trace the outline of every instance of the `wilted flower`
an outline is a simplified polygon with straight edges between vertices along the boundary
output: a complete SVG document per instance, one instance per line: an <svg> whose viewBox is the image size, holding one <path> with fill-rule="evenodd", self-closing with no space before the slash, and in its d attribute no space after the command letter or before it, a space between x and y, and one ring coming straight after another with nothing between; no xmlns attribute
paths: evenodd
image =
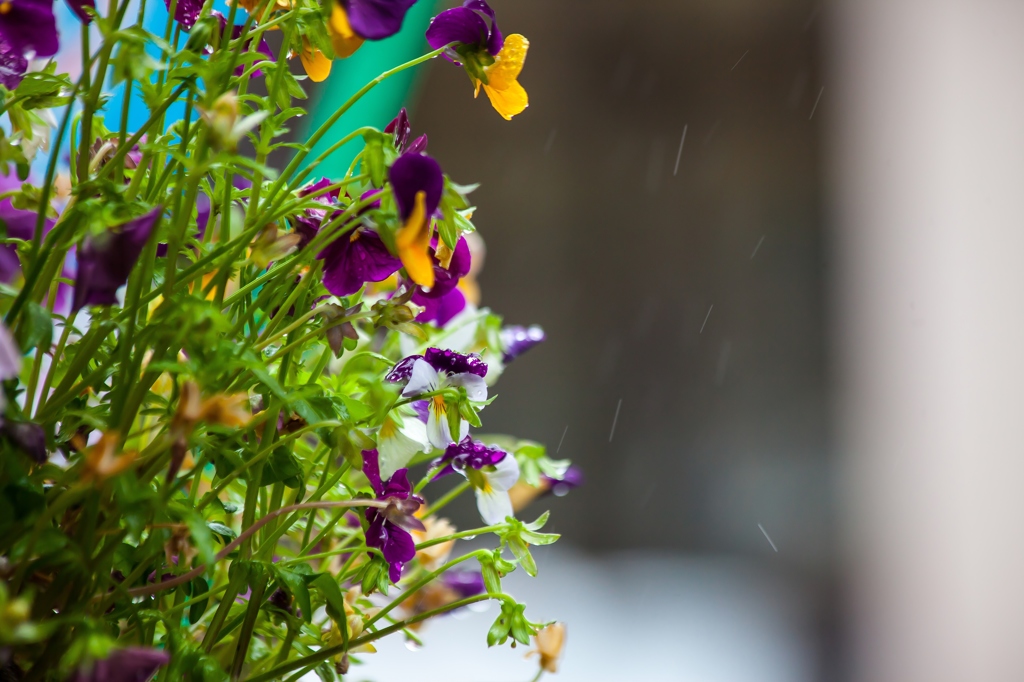
<svg viewBox="0 0 1024 682"><path fill-rule="evenodd" d="M423 356L410 356L399 362L387 376L387 380L394 382L407 381L402 396L411 397L440 391L448 387L463 387L470 401L479 402L487 399L487 388L484 379L487 373L487 366L478 356L461 354L453 351L429 348ZM444 448L455 442L455 435L460 440L468 434L469 423L462 418L459 434L451 434L448 415L449 407L442 394L429 397L427 424L427 433L430 443L436 448Z"/></svg>
<svg viewBox="0 0 1024 682"><path fill-rule="evenodd" d="M541 669L549 673L557 673L558 664L566 638L566 627L564 623L555 622L538 631L535 637L536 648L527 655L538 654Z"/></svg>
<svg viewBox="0 0 1024 682"><path fill-rule="evenodd" d="M400 30L406 13L417 0L334 0L328 26L336 56L340 58L346 58L355 52L365 40L381 40L395 34Z"/></svg>
<svg viewBox="0 0 1024 682"><path fill-rule="evenodd" d="M433 463L434 467L445 466L434 476L435 480L456 471L467 478L476 493L478 510L483 520L489 524L501 523L508 516L514 516L512 503L508 492L519 479L519 468L515 457L498 448L474 441L467 436L460 443L450 445L446 450L444 455Z"/></svg>
<svg viewBox="0 0 1024 682"><path fill-rule="evenodd" d="M411 132L411 126L406 109L404 106L395 118L385 127L384 132L392 134L395 148L400 152L413 153L422 153L426 150L428 139L426 134L419 136L406 148Z"/></svg>
<svg viewBox="0 0 1024 682"><path fill-rule="evenodd" d="M390 502L386 509L369 508L365 513L369 526L366 532L366 546L380 550L389 566L389 577L394 584L400 580L403 567L416 556L415 544L409 530L424 530L423 524L413 514L424 501L414 494L405 469L400 469L383 482L379 474L378 454L376 450L363 451L363 471L370 483L378 499Z"/></svg>
<svg viewBox="0 0 1024 682"><path fill-rule="evenodd" d="M0 4L0 36L10 47L12 51L27 57L43 58L55 55L59 47L59 40L53 8L53 0L3 0Z"/></svg>
<svg viewBox="0 0 1024 682"><path fill-rule="evenodd" d="M218 393L203 399L198 385L192 381L184 381L181 386L178 404L169 427L169 434L172 442L171 451L172 455L168 471L167 479L172 480L180 467L187 451L188 441L196 425L200 422L208 424L237 428L248 424L252 417L248 408L249 402L247 394L239 393L230 395Z"/></svg>
<svg viewBox="0 0 1024 682"><path fill-rule="evenodd" d="M522 69L529 45L528 41L523 35L513 34L503 38L496 21L494 12L484 0L466 0L463 6L446 10L435 17L426 31L426 37L429 44L436 49L455 43L454 53L448 58L463 65L475 86L475 97L482 85L496 111L508 120L528 107L528 95L517 79Z"/></svg>
<svg viewBox="0 0 1024 682"><path fill-rule="evenodd" d="M435 571L446 562L455 544L455 540L450 540L417 550L416 557L422 567L428 571ZM456 528L445 518L429 517L423 521L424 525L424 531L412 531L413 537L417 544L449 536L456 532Z"/></svg>
<svg viewBox="0 0 1024 682"><path fill-rule="evenodd" d="M258 111L240 119L237 95L233 92L229 92L220 96L209 109L199 108L203 120L209 126L211 134L211 142L215 147L229 151L235 151L239 142L243 136L256 127L264 119L270 114L266 111Z"/></svg>
<svg viewBox="0 0 1024 682"><path fill-rule="evenodd" d="M260 267L264 268L296 250L301 240L301 235L294 232L289 233L279 232L277 224L270 224L263 228L255 238L250 247L250 259Z"/></svg>
<svg viewBox="0 0 1024 682"><path fill-rule="evenodd" d="M439 164L432 158L424 154L407 154L399 157L390 168L389 177L395 199L403 225L398 231L395 239L399 257L409 276L416 284L432 288L435 284L435 274L429 250L431 241L432 219L439 205L444 185L444 178Z"/></svg>
<svg viewBox="0 0 1024 682"><path fill-rule="evenodd" d="M147 682L160 668L170 662L170 654L166 651L152 648L136 647L113 650L106 659L94 661L77 669L69 678L69 682Z"/></svg>
<svg viewBox="0 0 1024 682"><path fill-rule="evenodd" d="M117 454L120 438L118 432L105 432L96 443L85 452L85 470L82 478L89 480L95 480L99 483L128 469L136 459L138 453L132 452Z"/></svg>
<svg viewBox="0 0 1024 682"><path fill-rule="evenodd" d="M78 253L78 271L75 283L72 310L78 310L86 305L112 305L117 303L116 290L125 285L132 270L162 213L162 207L158 206L147 213L103 234L87 236Z"/></svg>

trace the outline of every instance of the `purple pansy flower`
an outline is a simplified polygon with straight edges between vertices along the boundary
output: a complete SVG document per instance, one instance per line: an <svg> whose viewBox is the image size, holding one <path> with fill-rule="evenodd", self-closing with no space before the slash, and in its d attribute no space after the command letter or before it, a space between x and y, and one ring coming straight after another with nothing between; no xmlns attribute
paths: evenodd
<svg viewBox="0 0 1024 682"><path fill-rule="evenodd" d="M513 507L508 491L519 479L519 468L515 457L496 447L491 447L473 440L467 436L460 443L449 445L442 457L431 465L437 467L443 466L434 479L456 472L465 476L473 488L476 495L478 510L485 523L492 524L501 523L508 516L514 516Z"/></svg>
<svg viewBox="0 0 1024 682"><path fill-rule="evenodd" d="M53 0L4 0L0 5L0 36L14 52L27 56L38 57L49 57L55 55L59 47L59 40L53 8Z"/></svg>
<svg viewBox="0 0 1024 682"><path fill-rule="evenodd" d="M312 199L318 203L323 204L326 208L322 209L316 208L308 208L293 218L293 224L295 231L299 233L301 238L298 248L303 248L315 237L329 209L335 205L339 197L339 189L335 188L323 193L318 194ZM325 177L317 182L299 191L298 196L305 197L320 192L333 184L331 180Z"/></svg>
<svg viewBox="0 0 1024 682"><path fill-rule="evenodd" d="M352 30L363 39L374 40L380 40L396 34L401 28L405 16L408 11L417 0L336 0L347 15L348 22Z"/></svg>
<svg viewBox="0 0 1024 682"><path fill-rule="evenodd" d="M414 304L420 306L424 309L416 318L417 322L434 324L441 329L466 308L467 300L463 292L456 287L440 298L433 298L428 296L423 292L419 290L415 292L411 299Z"/></svg>
<svg viewBox="0 0 1024 682"><path fill-rule="evenodd" d="M145 682L151 678L159 668L170 662L170 654L166 651L153 648L135 647L113 650L106 659L95 661L89 665L78 669L70 676L70 682Z"/></svg>
<svg viewBox="0 0 1024 682"><path fill-rule="evenodd" d="M6 233L8 237L24 240L31 240L35 230L38 214L34 211L20 209L13 207L11 198L5 198L0 203L0 220L6 227ZM0 282L10 283L20 270L20 263L15 246L11 244L0 245ZM47 218L44 222L44 236L55 224L54 220ZM14 183L0 183L1 190L14 189L18 186Z"/></svg>
<svg viewBox="0 0 1024 682"><path fill-rule="evenodd" d="M530 349L546 340L546 336L542 328L536 324L529 327L517 326L508 326L503 328L500 333L500 338L503 348L503 362L507 364Z"/></svg>
<svg viewBox="0 0 1024 682"><path fill-rule="evenodd" d="M0 39L0 84L10 90L14 90L21 82L28 66L28 61L21 52L17 50L5 40Z"/></svg>
<svg viewBox="0 0 1024 682"><path fill-rule="evenodd" d="M95 0L65 0L66 4L71 10L82 22L87 24L91 22L93 17L83 9L86 7L95 9Z"/></svg>
<svg viewBox="0 0 1024 682"><path fill-rule="evenodd" d="M465 389L469 400L476 402L486 401L487 388L484 378L487 372L487 366L477 355L465 355L453 351L430 348L422 358L414 358L402 396L409 397L440 391L448 387L460 386ZM427 437L432 446L439 448L445 448L455 441L450 429L448 414L449 407L442 394L429 397L427 424ZM410 358L406 358L393 369L386 378L390 381L401 381ZM455 434L460 440L467 435L469 427L467 420L461 419L460 434Z"/></svg>
<svg viewBox="0 0 1024 682"><path fill-rule="evenodd" d="M412 515L424 501L413 493L412 486L407 477L407 469L400 469L385 481L381 481L377 450L367 450L363 453L363 472L368 479L378 500L386 500L390 503L386 509L369 508L365 513L369 526L366 532L366 546L380 550L389 565L389 576L393 584L399 581L405 563L412 560L416 556L415 543L408 529L424 530L422 523Z"/></svg>
<svg viewBox="0 0 1024 682"><path fill-rule="evenodd" d="M571 490L580 487L584 482L584 476L581 468L572 464L564 473L561 478L555 478L544 475L541 478L547 489L547 492L553 493L556 497L561 497L567 494Z"/></svg>
<svg viewBox="0 0 1024 682"><path fill-rule="evenodd" d="M174 18L182 27L185 31L189 31L195 24L199 16L204 5L204 0L177 0L174 14ZM170 12L171 0L164 0L166 7Z"/></svg>
<svg viewBox="0 0 1024 682"><path fill-rule="evenodd" d="M433 18L426 32L426 38L432 49L438 49L452 43L460 43L478 50L485 49L492 57L498 55L504 44L504 39L496 21L494 12L484 0L468 0L460 7L453 8L442 12Z"/></svg>
<svg viewBox="0 0 1024 682"><path fill-rule="evenodd" d="M434 265L429 252L431 242L432 220L438 209L444 188L444 176L439 164L430 155L406 153L395 160L389 171L389 179L403 226L396 232L395 243L399 257L410 279L421 286L434 287Z"/></svg>
<svg viewBox="0 0 1024 682"><path fill-rule="evenodd" d="M483 593L486 589L483 577L481 571L472 569L464 570L453 569L443 573L440 579L443 585L450 589L463 599Z"/></svg>
<svg viewBox="0 0 1024 682"><path fill-rule="evenodd" d="M440 298L446 295L457 287L459 280L470 272L472 261L471 253L467 242L465 238L460 237L453 252L448 267L443 267L436 256L438 243L436 238L432 240L431 251L434 273L434 285L428 290L421 289L422 294L429 298Z"/></svg>
<svg viewBox="0 0 1024 682"><path fill-rule="evenodd" d="M162 214L162 206L157 206L149 212L122 225L116 230L97 235L87 236L78 254L78 271L75 283L72 310L78 310L87 305L111 305L117 303L116 290L126 284L131 271Z"/></svg>

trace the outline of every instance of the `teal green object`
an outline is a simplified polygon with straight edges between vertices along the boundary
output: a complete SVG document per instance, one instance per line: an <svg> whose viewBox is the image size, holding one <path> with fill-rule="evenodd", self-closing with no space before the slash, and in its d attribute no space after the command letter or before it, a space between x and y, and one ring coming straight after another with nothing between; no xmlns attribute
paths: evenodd
<svg viewBox="0 0 1024 682"><path fill-rule="evenodd" d="M303 139L315 130L357 91L383 72L426 53L430 49L424 35L430 20L443 3L436 0L419 0L408 12L399 33L382 41L368 41L349 59L335 60L329 78L324 82L318 103L310 107L311 113ZM424 65L397 74L382 82L357 102L313 148L308 158L314 159L344 135L362 126L373 126L382 130L409 99ZM343 177L355 155L362 148L363 140L357 139L341 147L319 165L313 177Z"/></svg>

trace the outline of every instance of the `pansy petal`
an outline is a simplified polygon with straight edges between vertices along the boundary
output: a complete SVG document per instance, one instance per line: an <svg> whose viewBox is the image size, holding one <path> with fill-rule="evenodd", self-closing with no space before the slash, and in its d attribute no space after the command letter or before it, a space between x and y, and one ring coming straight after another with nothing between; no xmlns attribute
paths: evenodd
<svg viewBox="0 0 1024 682"><path fill-rule="evenodd" d="M408 383L402 393L404 397L419 395L438 390L440 386L440 382L438 372L432 365L422 358L417 358L412 367L412 371L409 377Z"/></svg>
<svg viewBox="0 0 1024 682"><path fill-rule="evenodd" d="M425 35L429 45L434 49L439 49L451 43L462 43L468 45L479 45L486 41L488 33L486 21L475 12L465 7L457 7L442 12L432 19Z"/></svg>
<svg viewBox="0 0 1024 682"><path fill-rule="evenodd" d="M466 0L464 7L480 12L486 15L490 20L491 25L486 47L489 53L493 56L498 54L502 48L504 43L504 39L497 23L495 13L485 0Z"/></svg>
<svg viewBox="0 0 1024 682"><path fill-rule="evenodd" d="M510 497L507 492L498 490L484 491L475 489L478 510L484 522L491 525L502 523L509 516L515 516Z"/></svg>
<svg viewBox="0 0 1024 682"><path fill-rule="evenodd" d="M502 90L498 90L488 85L483 86L486 93L494 109L506 120L511 120L514 116L523 112L528 106L528 96L525 90L517 81L513 81L509 86Z"/></svg>
<svg viewBox="0 0 1024 682"><path fill-rule="evenodd" d="M507 455L494 465L495 470L492 472L485 472L488 483L492 489L499 491L507 491L518 481L520 474L519 466L515 457L511 454L505 454Z"/></svg>
<svg viewBox="0 0 1024 682"><path fill-rule="evenodd" d="M374 449L372 450L366 450L362 451L363 461L362 471L369 481L374 492L379 496L383 489L379 466L379 457L378 450Z"/></svg>
<svg viewBox="0 0 1024 682"><path fill-rule="evenodd" d="M448 419L448 408L444 401L440 399L435 399L430 401L429 405L428 420L426 425L427 435L431 445L439 449L444 449L454 441L451 435Z"/></svg>
<svg viewBox="0 0 1024 682"><path fill-rule="evenodd" d="M523 67L529 46L529 40L519 34L512 34L506 38L504 46L495 59L495 63L486 68L486 72L488 81L487 85L496 90L503 90L515 83Z"/></svg>
<svg viewBox="0 0 1024 682"><path fill-rule="evenodd" d="M0 4L0 35L11 47L14 52L24 55L31 53L37 58L54 56L59 48L59 38L53 8L53 0L6 0Z"/></svg>
<svg viewBox="0 0 1024 682"><path fill-rule="evenodd" d="M416 0L341 0L347 11L349 24L356 33L364 39L379 40L392 36L400 30L405 16L411 6L415 4Z"/></svg>
<svg viewBox="0 0 1024 682"><path fill-rule="evenodd" d="M312 82L322 82L327 79L331 71L332 62L324 53L304 43L300 55L301 62L306 73Z"/></svg>
<svg viewBox="0 0 1024 682"><path fill-rule="evenodd" d="M416 418L407 419L405 424L400 426L390 414L385 419L378 434L378 447L381 479L390 479L396 471L406 466L417 453L429 448L429 442L426 437L426 426ZM422 439L415 439L406 434L407 429L422 432Z"/></svg>
<svg viewBox="0 0 1024 682"><path fill-rule="evenodd" d="M338 3L334 2L330 19L327 24L335 56L342 59L350 56L363 45L364 39L355 33L350 24L347 13Z"/></svg>
<svg viewBox="0 0 1024 682"><path fill-rule="evenodd" d="M461 373L451 376L448 380L449 384L455 386L461 386L466 389L467 396L470 400L478 402L487 400L487 386L484 378L472 373Z"/></svg>

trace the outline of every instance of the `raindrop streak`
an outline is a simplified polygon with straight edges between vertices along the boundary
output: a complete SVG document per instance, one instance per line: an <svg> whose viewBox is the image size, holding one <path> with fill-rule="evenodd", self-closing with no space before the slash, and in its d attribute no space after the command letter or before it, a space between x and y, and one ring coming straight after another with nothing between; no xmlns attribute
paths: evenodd
<svg viewBox="0 0 1024 682"><path fill-rule="evenodd" d="M750 50L748 49L737 61L732 68L731 71L734 71L735 69L743 59L748 54Z"/></svg>
<svg viewBox="0 0 1024 682"><path fill-rule="evenodd" d="M765 235L762 235L751 254L750 259L752 261L756 254L763 243L765 239Z"/></svg>
<svg viewBox="0 0 1024 682"><path fill-rule="evenodd" d="M809 116L808 121L812 119L818 105L822 96L824 90L824 86L822 86L816 99Z"/></svg>
<svg viewBox="0 0 1024 682"><path fill-rule="evenodd" d="M761 523L758 523L758 526L771 546L774 551L778 554L778 550L776 546Z"/></svg>
<svg viewBox="0 0 1024 682"><path fill-rule="evenodd" d="M616 426L619 413L622 403L622 399L620 398L617 405L610 432L608 442L612 442Z"/></svg>
<svg viewBox="0 0 1024 682"><path fill-rule="evenodd" d="M682 153L688 126L684 124L684 128L681 140L678 151L674 169L673 176L677 175Z"/></svg>
<svg viewBox="0 0 1024 682"><path fill-rule="evenodd" d="M557 129L552 129L547 139L544 149L544 155L547 155L550 151L556 138L557 133Z"/></svg>
<svg viewBox="0 0 1024 682"><path fill-rule="evenodd" d="M566 425L565 430L564 428L563 434L556 449L556 454L558 454L563 443L568 429L568 425Z"/></svg>
<svg viewBox="0 0 1024 682"><path fill-rule="evenodd" d="M700 330L699 334L702 334L704 328L710 316L711 312L713 308L713 303L710 307L703 324Z"/></svg>

